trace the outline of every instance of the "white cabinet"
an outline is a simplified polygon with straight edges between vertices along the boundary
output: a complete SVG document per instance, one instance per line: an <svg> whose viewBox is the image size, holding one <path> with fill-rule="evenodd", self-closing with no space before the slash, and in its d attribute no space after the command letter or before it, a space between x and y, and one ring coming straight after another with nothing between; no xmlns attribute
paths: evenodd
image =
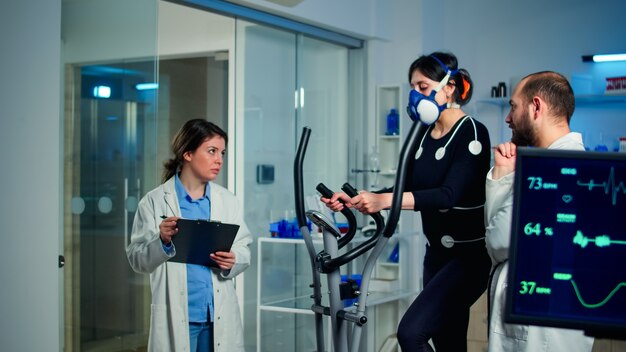
<svg viewBox="0 0 626 352"><path fill-rule="evenodd" d="M401 93L402 90L400 85L385 85L383 86L378 86L376 90L376 124L377 128L376 132L377 138L375 147L378 148L380 163L379 183L381 187L389 187L394 184L399 154L403 141L402 135L403 129L403 123L406 118L405 108L406 102L403 106L403 97ZM398 123L399 127L399 134L387 135L387 117L391 109L396 109L399 115ZM369 176L376 176L371 174Z"/></svg>
<svg viewBox="0 0 626 352"><path fill-rule="evenodd" d="M410 88L408 84L397 84L395 85L381 85L376 88L376 102L375 117L376 135L375 146L379 152L380 168L379 179L380 189L387 187L391 187L395 184L399 156L401 149L413 122L408 116L406 110ZM421 233L421 219L418 213L411 211L402 211L400 219L396 231L400 233L411 233L415 236ZM399 130L397 135L387 135L387 116L391 109L397 109L399 116ZM420 243L413 254L419 257L417 266L415 268L416 273L421 273L421 259L423 255L422 243Z"/></svg>
<svg viewBox="0 0 626 352"><path fill-rule="evenodd" d="M260 237L258 241L257 254L258 267L257 310L257 351L287 352L298 351L314 351L316 347L314 320L314 315L310 308L313 304L311 283L312 279L310 261L305 243L302 239L292 239L265 237ZM410 277L408 266L412 257L408 250L415 247L415 237L394 236L379 259L372 277L377 279L376 284L380 289L377 293L374 286L370 290L366 312L368 319L364 332L365 341L361 342L361 351L373 352L378 350L389 336L395 333L397 325L406 307L405 299L416 297L415 279ZM361 274L365 255L341 268L341 274ZM399 263L392 263L387 260L396 242L400 243ZM329 320L326 316L324 326L327 351L331 351L330 345L331 333ZM327 284L325 274L321 278L323 298L322 304L328 306ZM361 234L357 234L352 242L355 245L366 240ZM322 248L322 238L313 240L318 253ZM396 288L387 292L383 288L392 286Z"/></svg>

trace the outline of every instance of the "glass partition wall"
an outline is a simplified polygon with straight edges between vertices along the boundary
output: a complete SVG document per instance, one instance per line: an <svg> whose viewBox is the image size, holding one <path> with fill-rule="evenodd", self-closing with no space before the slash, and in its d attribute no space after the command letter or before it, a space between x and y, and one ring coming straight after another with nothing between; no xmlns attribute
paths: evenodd
<svg viewBox="0 0 626 352"><path fill-rule="evenodd" d="M293 214L294 206L293 161L303 126L309 126L312 130L304 167L304 194L316 198L315 184L322 182L336 190L348 179L348 49L343 47L300 35L242 21L237 22L237 68L239 73L237 83L237 115L243 125L241 143L243 163L243 187L245 218L252 232L259 237L269 237L269 225L274 214ZM255 265L246 272L244 321L246 332L246 345L250 351L307 351L315 348L313 320L312 315L298 315L287 312L256 311L257 305L278 300L286 301L302 295L309 295L311 279L308 257L275 246L273 255L284 258L275 262L283 264L260 263L263 269L256 266L257 246L256 242L253 249ZM262 168L274 170L272 179L262 179L259 173ZM258 323L258 336L253 335ZM262 302L257 302L257 291Z"/></svg>
<svg viewBox="0 0 626 352"><path fill-rule="evenodd" d="M147 277L134 273L130 267L124 251L139 197L157 183L157 96L155 90L137 90L137 84L158 82L156 41L157 27L157 2L153 0L124 1L64 0L62 7L62 22L65 99L64 110L65 170L63 186L64 202L64 296L63 306L65 351L111 351L134 350L147 344L150 290Z"/></svg>
<svg viewBox="0 0 626 352"><path fill-rule="evenodd" d="M225 167L217 181L237 194L244 204L246 221L255 237L267 236L272 211L293 210L293 159L302 128L306 126L313 128L304 168L305 193L313 196L316 183L323 182L335 190L349 178L348 149L356 146L354 130L348 132L348 69L351 54L347 48L295 33L248 22L168 2L152 0L125 1L63 0L63 49L65 77L65 110L64 241L65 253L63 314L66 351L125 351L146 349L149 328L150 304L149 276L132 272L125 253L138 200L161 182L162 163L170 156L169 147L172 136L186 119L202 117L210 120L225 128L230 138ZM253 264L237 282L244 318L247 351L256 351L257 266L255 241L252 246ZM286 330L284 351L310 349L310 337L302 331L312 317L287 318L278 328ZM283 294L298 294L308 286L310 277L300 277ZM262 166L275 168L273 180L259 180L257 170ZM262 278L267 285L281 279L279 270ZM260 319L262 324L272 323L270 317Z"/></svg>

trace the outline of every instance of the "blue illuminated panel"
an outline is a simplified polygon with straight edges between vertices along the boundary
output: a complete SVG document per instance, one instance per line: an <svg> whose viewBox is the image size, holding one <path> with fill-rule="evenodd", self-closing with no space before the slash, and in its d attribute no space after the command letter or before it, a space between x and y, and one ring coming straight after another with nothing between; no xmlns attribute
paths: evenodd
<svg viewBox="0 0 626 352"><path fill-rule="evenodd" d="M111 96L111 89L109 86L99 85L100 86L95 86L93 89L93 97L98 98L110 98Z"/></svg>

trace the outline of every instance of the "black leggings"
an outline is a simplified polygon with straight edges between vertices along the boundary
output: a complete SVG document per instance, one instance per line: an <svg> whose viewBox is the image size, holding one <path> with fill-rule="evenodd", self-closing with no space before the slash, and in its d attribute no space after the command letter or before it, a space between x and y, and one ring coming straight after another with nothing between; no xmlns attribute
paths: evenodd
<svg viewBox="0 0 626 352"><path fill-rule="evenodd" d="M397 336L402 352L409 352L434 351L428 343L431 338L437 352L456 352L467 351L467 331L471 305L480 297L487 287L489 273L491 262L485 249L473 247L461 256L451 256L445 249L435 251L427 246L426 255L424 261L424 288L405 313L399 324Z"/></svg>

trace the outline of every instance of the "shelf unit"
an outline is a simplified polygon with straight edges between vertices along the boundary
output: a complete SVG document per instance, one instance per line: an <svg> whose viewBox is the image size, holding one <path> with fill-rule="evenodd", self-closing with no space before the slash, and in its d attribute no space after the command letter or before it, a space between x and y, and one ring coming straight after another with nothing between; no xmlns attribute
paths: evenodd
<svg viewBox="0 0 626 352"><path fill-rule="evenodd" d="M622 104L626 103L626 95L577 95L575 99L576 106L601 105L608 104ZM493 98L479 99L478 103L493 105L500 108L504 111L504 109L508 109L509 105L510 97L503 97L501 98Z"/></svg>
<svg viewBox="0 0 626 352"><path fill-rule="evenodd" d="M622 104L626 103L626 95L579 95L575 97L577 107L578 106L588 105L611 104Z"/></svg>
<svg viewBox="0 0 626 352"><path fill-rule="evenodd" d="M495 98L478 99L472 116L484 123L490 131L490 136L492 147L500 143L510 139L510 133L504 121L507 113L510 97L501 97ZM487 119L488 114L484 114L486 107L496 108L495 114L492 112L490 119ZM493 152L491 158L491 164L493 164Z"/></svg>
<svg viewBox="0 0 626 352"><path fill-rule="evenodd" d="M376 92L376 146L378 150L380 163L379 184L381 187L389 187L394 184L399 153L403 141L402 136L403 130L404 110L402 107L401 95L402 87L399 85L382 85L377 87ZM387 125L387 116L391 109L397 109L399 116L399 135L386 135Z"/></svg>
<svg viewBox="0 0 626 352"><path fill-rule="evenodd" d="M621 104L626 103L626 95L576 95L575 98L575 102L577 106L587 105L591 105L612 104L612 103ZM502 98L495 98L479 99L478 102L481 103L493 105L500 107L502 109L508 108L510 99L509 97L504 97Z"/></svg>
<svg viewBox="0 0 626 352"><path fill-rule="evenodd" d="M259 237L257 251L258 270L257 301L257 351L315 351L315 331L313 313L311 309L313 302L309 285L312 281L310 263L305 243L302 239L292 239L265 237ZM412 242L413 237L405 237L398 236L389 241L388 250L383 252L371 278L396 280L400 287L390 292L374 292L372 284L368 298L367 307L368 323L365 327L363 336L366 340L361 343L361 351L368 352L377 351L388 336L393 334L400 318L398 306L404 305L403 301L411 299L417 295L414 283L405 269L410 261L410 248L416 244ZM342 273L361 274L364 258L359 258L341 269ZM396 243L400 243L400 263L385 262ZM325 316L325 338L328 352L332 337L329 318ZM317 251L322 249L322 238L315 238L314 243ZM357 234L351 245L367 240L364 236ZM328 307L328 295L324 293L322 304ZM322 275L322 287L324 292L327 279Z"/></svg>
<svg viewBox="0 0 626 352"><path fill-rule="evenodd" d="M488 122L483 120L485 116L478 112L486 106L492 106L497 108L497 121L492 122L492 128L496 128L495 133L492 137L492 145L493 144L510 139L510 131L506 125L505 119L509 109L509 103L510 97L504 97L502 98L489 98L477 100L477 105L474 115L478 117L484 123ZM576 108L597 108L616 107L623 108L626 104L626 95L611 95L590 94L586 95L576 95L575 100ZM497 139L493 138L495 135Z"/></svg>
<svg viewBox="0 0 626 352"><path fill-rule="evenodd" d="M379 189L393 186L396 180L397 166L402 146L406 138L412 122L408 116L406 110L406 100L411 89L408 84L382 85L376 87L375 130L375 143L379 151L380 170L379 177ZM409 232L416 234L420 233L421 225L421 219L418 213L403 211L396 231L400 233ZM387 125L387 116L391 108L396 108L399 115L399 131L398 135L386 135ZM386 211L382 215L387 216ZM421 263L417 269L421 268Z"/></svg>

